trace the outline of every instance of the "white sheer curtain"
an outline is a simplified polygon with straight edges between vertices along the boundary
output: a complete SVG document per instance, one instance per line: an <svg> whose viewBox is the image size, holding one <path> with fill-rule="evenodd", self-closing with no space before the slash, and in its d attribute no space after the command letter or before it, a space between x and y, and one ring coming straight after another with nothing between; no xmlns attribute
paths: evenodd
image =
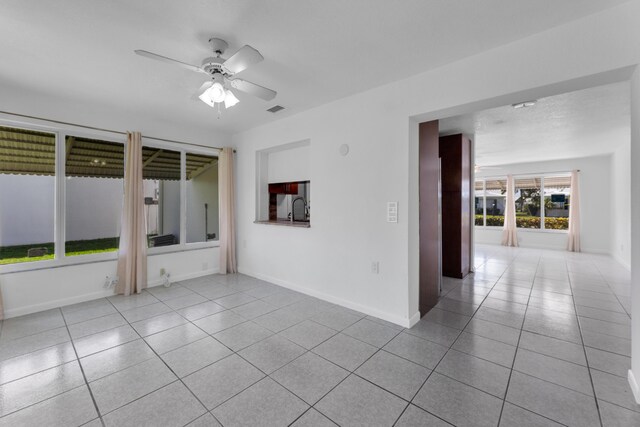
<svg viewBox="0 0 640 427"><path fill-rule="evenodd" d="M147 258L146 254L147 242L144 208L143 175L142 145L140 132L127 132L126 156L124 186L124 197L117 267L118 281L115 291L119 294L127 295L140 292L147 286Z"/></svg>
<svg viewBox="0 0 640 427"><path fill-rule="evenodd" d="M512 175L508 175L507 180L507 192L505 206L505 215L502 240L502 245L507 246L518 246L515 206L515 195L514 197L515 190L514 179Z"/></svg>
<svg viewBox="0 0 640 427"><path fill-rule="evenodd" d="M580 252L580 206L579 208L580 201L579 182L578 171L574 170L571 174L571 190L569 212L569 222L567 251Z"/></svg>
<svg viewBox="0 0 640 427"><path fill-rule="evenodd" d="M237 273L236 256L235 219L235 201L234 180L233 149L225 146L221 151L219 158L219 211L220 233L220 265L219 269L221 274L233 273Z"/></svg>

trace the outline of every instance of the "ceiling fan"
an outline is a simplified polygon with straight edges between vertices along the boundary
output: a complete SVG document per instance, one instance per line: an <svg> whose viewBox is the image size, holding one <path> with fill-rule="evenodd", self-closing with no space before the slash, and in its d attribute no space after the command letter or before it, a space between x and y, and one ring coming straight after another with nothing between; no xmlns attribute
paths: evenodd
<svg viewBox="0 0 640 427"><path fill-rule="evenodd" d="M194 95L211 107L219 107L224 102L225 108L229 108L240 102L231 90L232 89L247 93L267 101L271 100L276 96L277 92L254 83L233 77L255 63L261 62L264 58L259 51L248 45L245 45L227 59L222 57L228 46L227 42L218 38L212 38L208 40L212 47L214 56L205 58L200 66L193 65L143 50L135 50L136 54L144 57L180 66L189 70L206 74L210 77L198 90Z"/></svg>

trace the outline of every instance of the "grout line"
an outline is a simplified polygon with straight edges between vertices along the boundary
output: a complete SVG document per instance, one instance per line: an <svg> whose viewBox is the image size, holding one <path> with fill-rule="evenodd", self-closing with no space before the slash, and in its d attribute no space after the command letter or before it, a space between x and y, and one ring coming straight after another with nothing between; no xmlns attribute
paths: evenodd
<svg viewBox="0 0 640 427"><path fill-rule="evenodd" d="M500 423L504 412L504 408L506 401L510 385L511 378L513 373L515 364L518 354L519 347L526 318L527 312L529 308L529 302L535 286L535 276L540 266L540 257L536 264L536 273L534 273L534 277L527 301L527 302L520 329L516 346L516 350L512 362L506 386L498 420L498 426ZM516 256L509 265L512 265L516 258L518 257Z"/></svg>
<svg viewBox="0 0 640 427"><path fill-rule="evenodd" d="M101 413L96 401L93 391L90 386L85 373L72 337L65 319L61 309L60 308L60 312L66 327L70 338L70 341L76 357L76 362L80 369L87 389L89 393L95 408L97 414L103 427L105 426L104 422L102 418Z"/></svg>

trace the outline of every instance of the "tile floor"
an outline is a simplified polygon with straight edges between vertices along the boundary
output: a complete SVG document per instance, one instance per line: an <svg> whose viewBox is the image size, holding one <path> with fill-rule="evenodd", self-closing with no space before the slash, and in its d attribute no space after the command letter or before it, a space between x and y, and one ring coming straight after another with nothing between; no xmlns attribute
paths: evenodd
<svg viewBox="0 0 640 427"><path fill-rule="evenodd" d="M441 302L414 327L407 329L246 276L210 276L174 284L171 288L154 288L132 297L116 296L3 321L0 333L0 426L220 426L466 426L534 426L574 425L640 426L640 406L635 404L625 379L630 363L629 273L608 257L560 252L478 246L475 274L463 280L445 279Z"/></svg>

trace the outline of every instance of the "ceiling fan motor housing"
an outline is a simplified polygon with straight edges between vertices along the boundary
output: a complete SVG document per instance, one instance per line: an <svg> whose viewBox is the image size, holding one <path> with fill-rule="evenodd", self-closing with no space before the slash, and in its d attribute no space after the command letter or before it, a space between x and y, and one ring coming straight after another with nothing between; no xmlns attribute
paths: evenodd
<svg viewBox="0 0 640 427"><path fill-rule="evenodd" d="M225 60L220 57L208 57L203 60L202 64L202 68L211 75L220 74L228 75L228 71L224 70L222 65Z"/></svg>
<svg viewBox="0 0 640 427"><path fill-rule="evenodd" d="M225 51L228 47L228 43L224 40L217 38L214 37L209 39L209 43L210 43L213 51L217 56L221 56Z"/></svg>

